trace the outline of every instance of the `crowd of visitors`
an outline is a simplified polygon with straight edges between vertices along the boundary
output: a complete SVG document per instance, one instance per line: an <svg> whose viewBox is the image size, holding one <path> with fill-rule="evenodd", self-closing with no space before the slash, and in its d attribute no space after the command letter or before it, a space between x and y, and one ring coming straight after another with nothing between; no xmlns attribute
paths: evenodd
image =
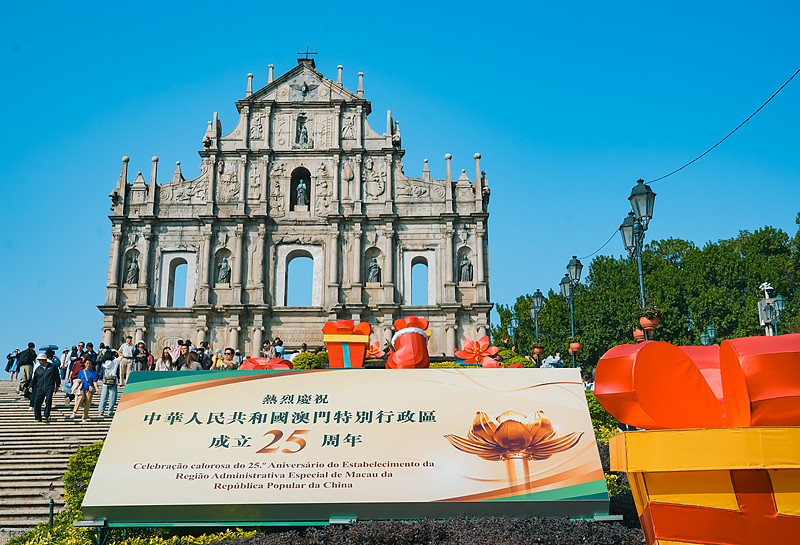
<svg viewBox="0 0 800 545"><path fill-rule="evenodd" d="M132 371L234 370L247 359L238 350L227 348L213 351L206 341L197 346L190 340L179 340L175 347L162 347L157 360L144 342L133 343L133 336L128 336L118 349L101 344L96 352L92 343L79 342L70 349L64 349L59 358L49 346L37 355L35 343L29 343L26 350L15 350L8 354L6 372L10 373L10 379L17 382L17 393L30 400L29 408L38 422L50 420L54 393L60 390L66 395L65 401L74 408L68 417L84 422L89 421L93 397L99 393L98 413L100 417L113 417L120 386L124 388ZM287 355L281 339L276 337L273 341L266 341L257 357L293 359L297 354L308 351L305 343L298 352Z"/></svg>

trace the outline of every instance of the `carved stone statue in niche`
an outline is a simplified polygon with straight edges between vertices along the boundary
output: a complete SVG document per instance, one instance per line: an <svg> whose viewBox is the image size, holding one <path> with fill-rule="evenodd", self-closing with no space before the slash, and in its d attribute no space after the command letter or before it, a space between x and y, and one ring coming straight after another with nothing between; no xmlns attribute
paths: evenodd
<svg viewBox="0 0 800 545"><path fill-rule="evenodd" d="M309 203L307 191L307 186L304 180L301 178L298 183L297 188L297 197L296 202L298 206L308 206Z"/></svg>
<svg viewBox="0 0 800 545"><path fill-rule="evenodd" d="M231 268L228 263L227 258L223 258L218 268L217 283L230 283Z"/></svg>
<svg viewBox="0 0 800 545"><path fill-rule="evenodd" d="M468 257L465 255L462 259L460 263L459 270L460 270L459 279L462 282L471 282L473 278L473 274L472 265Z"/></svg>
<svg viewBox="0 0 800 545"><path fill-rule="evenodd" d="M344 117L344 121L342 129L342 139L355 139L355 115L349 114Z"/></svg>
<svg viewBox="0 0 800 545"><path fill-rule="evenodd" d="M369 265L368 270L367 282L372 283L379 283L381 280L381 270L379 265L377 259L373 257L370 261Z"/></svg>
<svg viewBox="0 0 800 545"><path fill-rule="evenodd" d="M137 284L139 276L139 268L136 257L131 257L126 273L125 284Z"/></svg>
<svg viewBox="0 0 800 545"><path fill-rule="evenodd" d="M299 145L303 146L308 144L308 133L304 119L298 119L297 126L297 134L296 141Z"/></svg>

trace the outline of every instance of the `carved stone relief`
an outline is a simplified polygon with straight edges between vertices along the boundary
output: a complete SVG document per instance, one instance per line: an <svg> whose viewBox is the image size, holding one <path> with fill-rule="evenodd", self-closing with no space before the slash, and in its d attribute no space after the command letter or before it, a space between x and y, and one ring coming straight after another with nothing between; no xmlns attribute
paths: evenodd
<svg viewBox="0 0 800 545"><path fill-rule="evenodd" d="M237 161L228 161L230 162L219 161L218 166L217 202L222 203L234 202L238 200L239 194L238 168Z"/></svg>
<svg viewBox="0 0 800 545"><path fill-rule="evenodd" d="M277 141L278 145L283 146L287 145L287 135L288 115L281 115L276 117L276 122L278 127L277 130Z"/></svg>
<svg viewBox="0 0 800 545"><path fill-rule="evenodd" d="M368 199L374 201L385 192L386 186L386 172L383 165L376 165L372 157L368 156L364 162L364 168L362 171L363 193Z"/></svg>
<svg viewBox="0 0 800 545"><path fill-rule="evenodd" d="M344 117L342 127L342 139L355 139L355 124L356 118L355 114L345 114Z"/></svg>
<svg viewBox="0 0 800 545"><path fill-rule="evenodd" d="M292 91L290 100L295 101L313 101L317 100L317 88L319 87L319 83L302 81L301 83L288 84Z"/></svg>
<svg viewBox="0 0 800 545"><path fill-rule="evenodd" d="M177 182L174 181L160 186L159 195L160 202L165 204L176 203L204 203L207 199L208 173L208 165L204 163L200 165L201 170L201 174L198 178L189 180L184 180Z"/></svg>
<svg viewBox="0 0 800 545"><path fill-rule="evenodd" d="M261 139L263 136L263 126L264 114L258 113L253 116L251 121L250 134L250 139Z"/></svg>
<svg viewBox="0 0 800 545"><path fill-rule="evenodd" d="M261 179L260 166L257 162L250 165L248 185L248 199L258 200L261 195Z"/></svg>

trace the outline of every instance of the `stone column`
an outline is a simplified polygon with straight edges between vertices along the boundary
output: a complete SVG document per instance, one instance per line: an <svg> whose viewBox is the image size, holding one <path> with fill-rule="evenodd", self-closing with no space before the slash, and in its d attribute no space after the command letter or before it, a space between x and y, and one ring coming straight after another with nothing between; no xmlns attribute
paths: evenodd
<svg viewBox="0 0 800 545"><path fill-rule="evenodd" d="M453 350L457 348L456 343L456 333L457 325L446 325L446 353L449 357L453 354Z"/></svg>
<svg viewBox="0 0 800 545"><path fill-rule="evenodd" d="M246 177L247 156L244 153L238 163L239 189L239 195L237 205L237 212L243 215L245 211L245 204L247 195L246 190L247 190Z"/></svg>
<svg viewBox="0 0 800 545"><path fill-rule="evenodd" d="M393 214L393 155L390 153L386 153L386 178L385 201L386 203L385 214Z"/></svg>
<svg viewBox="0 0 800 545"><path fill-rule="evenodd" d="M333 129L334 137L332 140L332 147L337 148L341 148L341 106L337 104L334 108L333 125Z"/></svg>
<svg viewBox="0 0 800 545"><path fill-rule="evenodd" d="M448 153L445 155L446 165L446 176L445 199L445 213L453 213L453 191L452 187L451 164L452 155Z"/></svg>
<svg viewBox="0 0 800 545"><path fill-rule="evenodd" d="M338 224L333 224L332 231L328 232L327 252L328 274L328 281L327 304L332 307L339 303L339 294L338 271L339 264L338 260L339 254L339 231Z"/></svg>
<svg viewBox="0 0 800 545"><path fill-rule="evenodd" d="M271 106L266 106L264 114L264 129L265 133L263 139L266 148L272 148L272 117Z"/></svg>
<svg viewBox="0 0 800 545"><path fill-rule="evenodd" d="M260 162L261 174L262 186L260 199L264 212L266 211L265 205L268 201L269 196L268 189L268 176L270 171L271 163L271 158L268 154L265 161Z"/></svg>
<svg viewBox="0 0 800 545"><path fill-rule="evenodd" d="M243 148L249 148L250 139L250 123L249 106L244 106L242 110L242 115L244 122L243 133L242 138ZM250 77L249 80L250 86L252 83L252 77ZM249 93L252 94L252 91Z"/></svg>
<svg viewBox="0 0 800 545"><path fill-rule="evenodd" d="M235 257L232 275L232 295L231 304L241 304L242 278L242 263L244 258L243 251L243 241L244 235L243 226L239 225L235 231L235 236L236 240L234 253Z"/></svg>
<svg viewBox="0 0 800 545"><path fill-rule="evenodd" d="M265 302L264 291L265 285L263 261L264 263L264 250L266 243L266 228L264 225L260 225L258 230L256 247L254 251L255 253L255 270L254 274L256 285L256 295L255 299L257 304L264 304Z"/></svg>
<svg viewBox="0 0 800 545"><path fill-rule="evenodd" d="M263 327L259 326L254 326L252 332L252 338L250 354L249 355L253 357L260 357L261 353L263 334Z"/></svg>
<svg viewBox="0 0 800 545"><path fill-rule="evenodd" d="M202 305L209 305L210 275L213 265L211 262L211 249L213 236L213 232L209 230L203 233L201 261L200 266L200 289L197 304Z"/></svg>
<svg viewBox="0 0 800 545"><path fill-rule="evenodd" d="M485 253L484 236L486 232L482 222L479 221L475 230L476 243L475 241L477 255L476 264L475 284L476 290L476 302L487 302L488 294L488 287L485 278Z"/></svg>
<svg viewBox="0 0 800 545"><path fill-rule="evenodd" d="M354 165L355 166L353 184L354 186L351 190L351 197L354 201L353 208L353 214L362 214L362 197L361 193L362 187L362 155L357 153Z"/></svg>
<svg viewBox="0 0 800 545"><path fill-rule="evenodd" d="M384 232L384 269L383 273L384 295L384 303L390 304L394 302L394 272L393 268L394 252L394 238L395 232L392 223L387 223Z"/></svg>
<svg viewBox="0 0 800 545"><path fill-rule="evenodd" d="M123 233L121 231L112 233L111 255L108 276L107 285L108 287L106 304L116 304L116 290L119 285L119 268L121 245L123 237Z"/></svg>
<svg viewBox="0 0 800 545"><path fill-rule="evenodd" d="M114 328L103 328L103 343L107 346L112 346L113 340Z"/></svg>
<svg viewBox="0 0 800 545"><path fill-rule="evenodd" d="M134 339L134 343L135 345L144 340L144 335L146 331L146 328L142 327L137 327L135 328Z"/></svg>
<svg viewBox="0 0 800 545"><path fill-rule="evenodd" d="M361 284L362 256L361 245L362 247L362 232L360 223L354 224L353 239L353 248L352 252L353 256L353 265L352 276L351 276L353 284Z"/></svg>
<svg viewBox="0 0 800 545"><path fill-rule="evenodd" d="M208 185L206 207L206 215L214 215L215 190L217 181L217 162L216 155L212 154L208 160Z"/></svg>
<svg viewBox="0 0 800 545"><path fill-rule="evenodd" d="M238 349L239 345L239 335L240 327L234 326L229 329L229 336L228 340L229 346L234 349L234 351Z"/></svg>
<svg viewBox="0 0 800 545"><path fill-rule="evenodd" d="M360 105L356 107L356 138L357 146L361 148L365 147L364 146L363 141L363 107ZM360 178L356 178L358 179L360 184Z"/></svg>
<svg viewBox="0 0 800 545"><path fill-rule="evenodd" d="M333 159L333 170L332 193L331 213L337 215L339 214L340 186L340 171L341 163L339 154L334 154Z"/></svg>
<svg viewBox="0 0 800 545"><path fill-rule="evenodd" d="M457 283L457 278L455 278L455 271L453 261L453 239L454 231L452 222L447 222L444 232L445 246L444 250L445 254L444 265L445 269L444 280L444 294L445 302L455 302L456 298L455 287Z"/></svg>
<svg viewBox="0 0 800 545"><path fill-rule="evenodd" d="M483 207L482 186L481 181L480 162L481 154L477 153L473 155L476 162L475 196L475 213L483 212Z"/></svg>
<svg viewBox="0 0 800 545"><path fill-rule="evenodd" d="M150 288L150 277L149 273L150 263L151 244L154 234L151 227L149 225L145 227L143 235L143 243L141 267L139 276L138 293L138 305L142 305L146 306L150 304L149 300Z"/></svg>

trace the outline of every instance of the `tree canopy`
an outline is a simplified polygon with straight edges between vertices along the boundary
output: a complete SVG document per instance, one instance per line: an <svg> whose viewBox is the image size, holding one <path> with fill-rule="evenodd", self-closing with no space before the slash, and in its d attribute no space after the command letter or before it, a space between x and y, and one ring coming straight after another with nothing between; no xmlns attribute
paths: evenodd
<svg viewBox="0 0 800 545"><path fill-rule="evenodd" d="M800 332L800 307L795 296L800 275L800 230L792 239L786 232L768 226L753 232L741 231L737 237L708 243L700 249L692 242L673 238L649 242L642 253L646 300L664 311L659 326L651 338L679 345L700 345L700 336L711 323L716 327L716 342L729 338L765 335L758 321L757 302L764 296L758 287L764 282L770 282L774 289L772 296L781 293L788 302L779 325L779 333ZM639 323L632 315L639 307L638 275L635 260L599 255L592 260L582 282L575 289L575 317L576 331L583 346L576 363L584 368L592 368L606 351L616 345L633 343L632 331ZM569 304L562 296L551 289L546 295L545 304L539 315L540 342L545 355L559 351L566 363L570 332ZM519 296L513 306L497 305L501 323L491 329L495 344L508 337L507 330L513 310L519 316L520 324L516 334L517 352L524 354L531 350L535 341L534 321L530 315L531 294ZM800 213L795 221L800 225Z"/></svg>

